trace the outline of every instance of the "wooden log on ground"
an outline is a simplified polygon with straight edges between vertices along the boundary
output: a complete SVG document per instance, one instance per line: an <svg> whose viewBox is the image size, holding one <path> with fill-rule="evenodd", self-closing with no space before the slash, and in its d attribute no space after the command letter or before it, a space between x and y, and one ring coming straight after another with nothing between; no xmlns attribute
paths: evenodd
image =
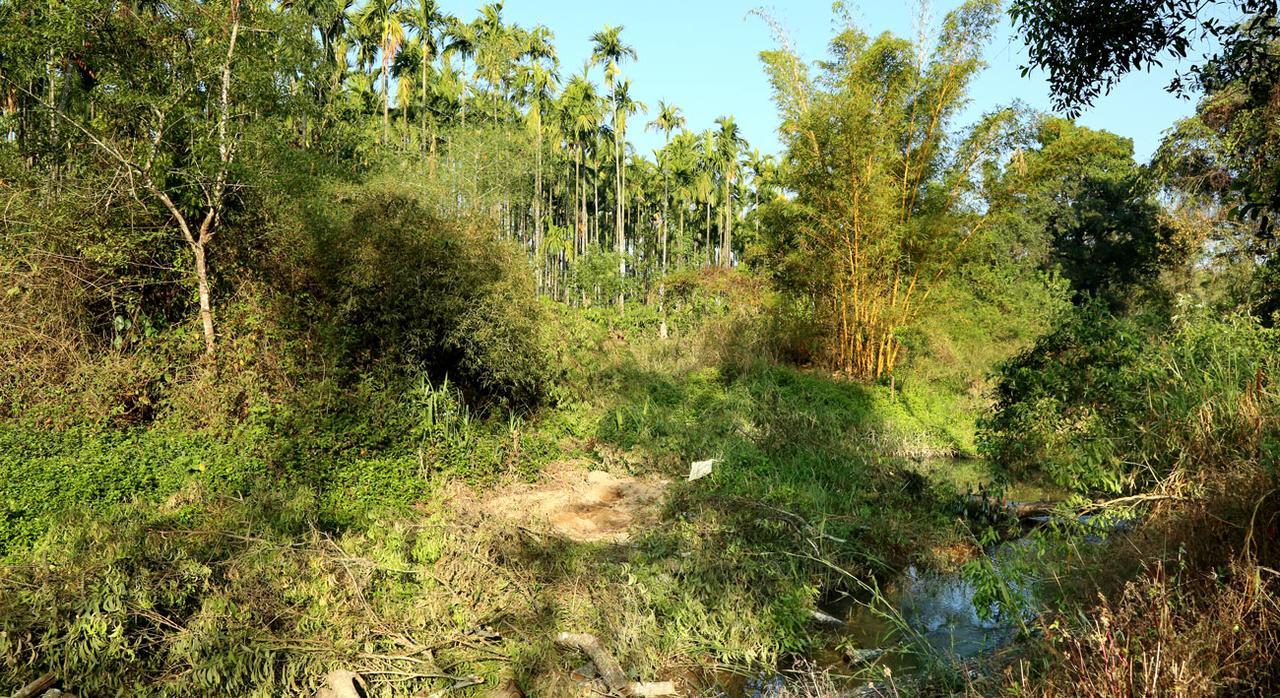
<svg viewBox="0 0 1280 698"><path fill-rule="evenodd" d="M51 673L47 673L17 691L11 698L37 698L53 687L57 680L55 675Z"/></svg>
<svg viewBox="0 0 1280 698"><path fill-rule="evenodd" d="M580 651L587 655L595 665L606 685L610 690L624 696L632 696L631 684L621 666L603 647L598 639L593 635L585 633L574 633L562 632L555 637L557 643Z"/></svg>
<svg viewBox="0 0 1280 698"><path fill-rule="evenodd" d="M367 687L363 679L356 673L345 670L335 670L327 674L325 686L316 693L316 698L367 698Z"/></svg>
<svg viewBox="0 0 1280 698"><path fill-rule="evenodd" d="M651 683L631 682L617 660L606 650L595 636L587 633L572 633L562 632L555 638L558 644L583 652L590 658L603 681L610 691L625 698L656 698L678 695L673 682L655 682Z"/></svg>

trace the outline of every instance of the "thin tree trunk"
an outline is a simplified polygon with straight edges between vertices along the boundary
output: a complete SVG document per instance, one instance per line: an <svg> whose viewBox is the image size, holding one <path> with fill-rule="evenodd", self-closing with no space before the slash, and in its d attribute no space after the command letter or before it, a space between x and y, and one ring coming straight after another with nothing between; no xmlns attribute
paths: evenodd
<svg viewBox="0 0 1280 698"><path fill-rule="evenodd" d="M421 105L420 124L422 143L421 147L425 148L428 139L427 128L428 94L428 88L427 84L428 72L427 41L423 38L420 38L421 50L420 48L421 60ZM428 31L424 28L418 31L422 32Z"/></svg>
<svg viewBox="0 0 1280 698"><path fill-rule="evenodd" d="M541 122L539 121L537 132L536 152L534 224L534 254L538 258L536 267L538 276L537 283L537 288L539 295L543 293L545 282L545 256L542 249L543 245L542 200L543 195L542 136Z"/></svg>
<svg viewBox="0 0 1280 698"><path fill-rule="evenodd" d="M721 265L727 267L731 266L732 259L731 252L732 225L733 219L732 194L732 176L726 172L725 191L725 207L721 239Z"/></svg>
<svg viewBox="0 0 1280 698"><path fill-rule="evenodd" d="M575 235L577 235L580 227L584 228L584 236L585 234L585 223L581 223L580 219L584 210L582 203L584 195L583 190L586 185L584 175L580 172L575 173L574 185L572 189L572 200L571 204L573 213ZM582 156L580 151L575 151L575 166L582 170L580 163ZM584 245L586 240L585 235L582 241ZM575 250L577 249L576 244L577 239L575 236Z"/></svg>
<svg viewBox="0 0 1280 698"><path fill-rule="evenodd" d="M670 207L669 202L669 182L664 173L663 213L662 222L661 268L664 276L668 269L668 253L667 248L668 244Z"/></svg>
<svg viewBox="0 0 1280 698"><path fill-rule="evenodd" d="M387 145L389 141L389 70L388 61L386 55L386 45L384 44L383 48L384 54L382 64L382 86L384 97L383 122L383 145Z"/></svg>
<svg viewBox="0 0 1280 698"><path fill-rule="evenodd" d="M714 250L710 244L712 224L710 195L708 195L708 200L706 204L706 223L704 231L704 250L707 257L707 266L715 265L715 255Z"/></svg>
<svg viewBox="0 0 1280 698"><path fill-rule="evenodd" d="M191 244L195 259L195 264L199 305L199 311L204 339L206 353L212 355L215 351L215 332L205 246L203 242L197 241Z"/></svg>
<svg viewBox="0 0 1280 698"><path fill-rule="evenodd" d="M623 311L625 306L625 293L623 285L627 274L626 255L625 213L624 192L625 185L622 160L621 129L618 124L618 112L617 89L616 84L613 91L615 156L616 240L616 249L619 256L619 293L617 301L619 312Z"/></svg>
<svg viewBox="0 0 1280 698"><path fill-rule="evenodd" d="M679 245L677 249L678 256L682 258L677 263L687 262L687 255L679 254L683 248L686 241L685 220L685 206L682 204L680 208L678 231Z"/></svg>
<svg viewBox="0 0 1280 698"><path fill-rule="evenodd" d="M207 269L206 246L215 234L215 226L219 222L229 167L234 155L232 144L228 141L227 129L230 113L230 90L232 74L232 63L237 42L240 22L240 0L231 0L230 10L231 32L226 59L222 69L218 129L220 166L209 202L210 206L200 227L198 237L193 237L184 219L179 217L184 232L193 249L197 275L197 285L201 319L207 354L212 355L215 350L215 339L210 288ZM176 207L169 201L170 208L177 213Z"/></svg>

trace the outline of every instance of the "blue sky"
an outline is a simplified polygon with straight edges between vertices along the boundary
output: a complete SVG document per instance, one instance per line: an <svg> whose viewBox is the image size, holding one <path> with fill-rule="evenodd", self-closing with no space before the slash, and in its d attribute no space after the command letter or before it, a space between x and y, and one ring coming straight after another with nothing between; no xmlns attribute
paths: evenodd
<svg viewBox="0 0 1280 698"><path fill-rule="evenodd" d="M808 60L820 58L833 31L830 0L795 0L784 4L767 0L628 0L622 3L594 0L506 0L505 18L527 27L542 23L554 32L564 74L580 70L589 53L589 36L606 24L625 26L623 36L639 53L638 61L624 66L624 74L632 80L633 96L649 105L651 113L639 118L646 123L660 98L681 106L693 130L710 127L717 116L733 114L752 145L766 152L778 152L777 117L757 53L774 45L770 29L750 11L761 6L785 27L795 47ZM1163 91L1173 72L1171 68L1128 76L1116 91L1104 98L1078 120L1088 126L1107 129L1133 139L1137 157L1144 161L1154 151L1165 128L1193 111L1193 104ZM1018 69L1026 55L1005 18L986 52L989 67L974 84L965 121L1018 99L1035 108L1049 110L1048 87L1040 75L1022 78ZM888 31L913 37L916 2L851 2L856 23L871 34ZM446 9L464 19L473 19L480 4L474 0L442 0ZM631 138L644 153L661 144L661 136L632 128ZM955 0L936 0L931 5L935 22L959 2Z"/></svg>

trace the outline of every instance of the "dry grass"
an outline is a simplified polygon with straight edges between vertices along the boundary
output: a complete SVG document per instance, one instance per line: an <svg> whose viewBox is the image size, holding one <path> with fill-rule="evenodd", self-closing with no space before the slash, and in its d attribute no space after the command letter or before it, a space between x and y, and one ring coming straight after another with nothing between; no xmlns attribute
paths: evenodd
<svg viewBox="0 0 1280 698"><path fill-rule="evenodd" d="M1174 696L1187 698L1226 695L1274 696L1280 693L1280 667L1277 663L1280 646L1280 588L1271 569L1237 561L1223 577L1189 580L1170 576L1166 568L1157 564L1147 575L1130 583L1118 599L1102 599L1083 623L1072 631L1055 631L1049 636L1057 666L1046 675L1035 678L1024 664L1016 684L1020 696L1103 698Z"/></svg>
<svg viewBox="0 0 1280 698"><path fill-rule="evenodd" d="M1136 534L1110 546L1104 556L1113 576L1098 583L1095 600L1070 615L1047 619L1038 652L1007 673L1007 688L1022 696L1104 698L1243 696L1280 696L1280 572L1276 571L1280 541L1276 541L1280 501L1268 475L1257 466L1232 469L1199 486L1201 497L1164 504ZM1116 582L1135 566L1141 571L1124 582Z"/></svg>

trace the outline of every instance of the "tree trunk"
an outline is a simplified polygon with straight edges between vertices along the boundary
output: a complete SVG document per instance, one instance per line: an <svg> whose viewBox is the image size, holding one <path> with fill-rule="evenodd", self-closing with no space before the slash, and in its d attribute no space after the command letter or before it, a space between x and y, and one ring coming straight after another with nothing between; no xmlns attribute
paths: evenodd
<svg viewBox="0 0 1280 698"><path fill-rule="evenodd" d="M687 263L687 254L680 254L686 241L685 226L685 216L686 212L684 203L682 202L680 209L678 229L678 244L677 248L678 264Z"/></svg>
<svg viewBox="0 0 1280 698"><path fill-rule="evenodd" d="M383 50L382 73L382 87L384 95L383 124L383 146L389 143L389 68L386 52L387 47L384 42Z"/></svg>
<svg viewBox="0 0 1280 698"><path fill-rule="evenodd" d="M574 256L581 254L580 246L585 244L583 232L583 215L585 211L585 206L582 202L584 197L582 190L581 160L582 156L580 148L576 148L574 163L574 191L573 195L574 223Z"/></svg>
<svg viewBox="0 0 1280 698"><path fill-rule="evenodd" d="M621 138L622 134L618 124L618 113L617 90L615 85L614 92L614 127L615 155L616 241L616 249L619 256L619 293L617 301L619 312L623 311L625 306L625 292L622 286L625 282L627 269L626 257L625 214L624 192L625 184L623 170Z"/></svg>
<svg viewBox="0 0 1280 698"><path fill-rule="evenodd" d="M669 233L669 218L670 214L669 195L669 184L668 177L664 174L664 183L662 225L661 266L664 276L668 269L668 256L667 249Z"/></svg>
<svg viewBox="0 0 1280 698"><path fill-rule="evenodd" d="M712 213L711 200L712 197L709 193L706 208L706 222L704 232L704 249L707 256L707 262L708 266L715 264L715 252L710 243L712 224L711 212Z"/></svg>
<svg viewBox="0 0 1280 698"><path fill-rule="evenodd" d="M418 52L422 55L422 112L417 119L422 125L422 146L425 150L427 138L426 137L426 69L428 62L426 59L426 39L421 40L422 49ZM434 139L431 145L434 151L435 144ZM421 29L421 31L426 31L426 29Z"/></svg>
<svg viewBox="0 0 1280 698"><path fill-rule="evenodd" d="M543 196L543 170L542 135L541 122L537 132L535 182L534 231L534 253L537 258L537 290L540 295L543 293L545 284L545 255L542 250L543 244L542 202Z"/></svg>
<svg viewBox="0 0 1280 698"><path fill-rule="evenodd" d="M721 239L720 264L725 267L730 267L732 262L731 251L732 226L733 220L732 195L732 175L726 175L725 190L725 207Z"/></svg>
<svg viewBox="0 0 1280 698"><path fill-rule="evenodd" d="M194 254L200 315L206 353L212 355L215 351L215 343L214 322L211 303L211 296L205 246L203 242L195 241L190 245Z"/></svg>

